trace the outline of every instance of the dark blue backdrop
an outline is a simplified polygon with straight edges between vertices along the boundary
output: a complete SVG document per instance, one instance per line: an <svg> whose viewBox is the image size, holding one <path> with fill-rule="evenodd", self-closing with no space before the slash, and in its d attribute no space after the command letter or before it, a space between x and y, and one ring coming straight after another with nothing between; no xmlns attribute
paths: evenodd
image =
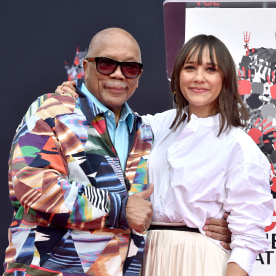
<svg viewBox="0 0 276 276"><path fill-rule="evenodd" d="M29 105L37 96L46 92L53 92L58 84L67 78L64 62L72 63L77 46L81 50L86 50L92 36L101 29L108 27L121 27L133 34L140 44L144 66L144 72L137 91L130 101L131 106L140 113L155 113L173 106L166 74L165 51L163 19L163 0L144 0L136 1L122 0L118 1L102 0L48 0L44 1L32 0L10 0L1 2L0 15L0 64L1 72L0 76L1 84L1 117L2 121L0 138L1 156L1 164L0 168L1 180L0 206L1 210L0 238L0 274L3 270L2 265L6 246L8 241L7 230L11 221L12 209L8 196L8 183L7 178L9 149L16 128Z"/></svg>

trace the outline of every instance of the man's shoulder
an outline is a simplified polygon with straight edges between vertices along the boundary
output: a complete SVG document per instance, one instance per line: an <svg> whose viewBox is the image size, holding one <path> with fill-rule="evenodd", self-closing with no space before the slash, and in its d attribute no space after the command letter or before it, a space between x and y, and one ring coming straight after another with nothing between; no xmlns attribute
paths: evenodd
<svg viewBox="0 0 276 276"><path fill-rule="evenodd" d="M51 102L55 102L55 103L63 105L70 104L73 106L75 106L76 100L75 98L68 94L51 93L47 93L40 96L35 100L40 101L44 104L45 102L49 103Z"/></svg>
<svg viewBox="0 0 276 276"><path fill-rule="evenodd" d="M35 113L41 114L42 113L52 114L51 118L52 117L55 117L60 114L72 113L75 109L76 105L76 99L71 96L66 94L48 93L40 96L32 103L29 109L32 109L32 114Z"/></svg>

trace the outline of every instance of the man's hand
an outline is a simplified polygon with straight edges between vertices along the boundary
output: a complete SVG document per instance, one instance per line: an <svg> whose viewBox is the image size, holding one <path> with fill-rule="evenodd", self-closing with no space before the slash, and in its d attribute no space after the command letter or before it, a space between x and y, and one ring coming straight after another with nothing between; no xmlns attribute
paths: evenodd
<svg viewBox="0 0 276 276"><path fill-rule="evenodd" d="M128 200L126 207L126 214L127 218L130 228L132 228L136 231L140 233L142 233L147 230L147 229L150 225L152 219L153 211L152 204L147 200L153 192L154 187L151 183L149 187L147 190L140 192L134 194L129 197Z"/></svg>
<svg viewBox="0 0 276 276"><path fill-rule="evenodd" d="M219 240L221 245L226 249L230 250L231 237L231 233L229 229L228 228L228 224L226 220L229 214L228 213L224 213L223 219L207 219L203 228L207 236L214 239Z"/></svg>
<svg viewBox="0 0 276 276"><path fill-rule="evenodd" d="M76 92L76 82L74 81L66 81L61 84L63 85L58 86L56 90L55 89L55 93L63 94L67 94L66 93L71 95L72 96L76 98L78 98L79 95Z"/></svg>

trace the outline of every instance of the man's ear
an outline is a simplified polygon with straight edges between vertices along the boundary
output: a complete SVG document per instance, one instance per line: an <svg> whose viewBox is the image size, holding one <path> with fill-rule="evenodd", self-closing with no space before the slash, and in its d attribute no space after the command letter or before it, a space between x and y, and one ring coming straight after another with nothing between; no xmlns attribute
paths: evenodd
<svg viewBox="0 0 276 276"><path fill-rule="evenodd" d="M85 79L86 81L88 74L88 62L85 58L83 61L83 67Z"/></svg>
<svg viewBox="0 0 276 276"><path fill-rule="evenodd" d="M138 88L139 84L139 81L143 72L143 69L141 69L141 70L138 77L137 76L138 79L136 88Z"/></svg>

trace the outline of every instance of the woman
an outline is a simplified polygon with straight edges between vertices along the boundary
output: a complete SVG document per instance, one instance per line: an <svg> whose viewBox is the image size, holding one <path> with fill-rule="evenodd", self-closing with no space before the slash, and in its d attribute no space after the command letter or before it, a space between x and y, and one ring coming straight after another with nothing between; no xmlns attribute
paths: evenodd
<svg viewBox="0 0 276 276"><path fill-rule="evenodd" d="M154 193L151 197L154 212L152 225L148 234L143 274L147 276L204 275L236 275L250 275L257 254L265 251L269 244L264 231L265 226L270 224L273 210L273 203L269 185L270 165L266 157L259 149L252 139L242 130L248 117L246 109L238 93L235 65L230 53L222 42L214 36L199 35L188 41L179 52L171 78L171 87L175 97L176 109L146 117L153 129L155 140L148 164L150 180L155 186ZM222 249L217 242L206 237L202 227L208 217L222 218L224 211L229 212L228 222L232 235L231 252Z"/></svg>

